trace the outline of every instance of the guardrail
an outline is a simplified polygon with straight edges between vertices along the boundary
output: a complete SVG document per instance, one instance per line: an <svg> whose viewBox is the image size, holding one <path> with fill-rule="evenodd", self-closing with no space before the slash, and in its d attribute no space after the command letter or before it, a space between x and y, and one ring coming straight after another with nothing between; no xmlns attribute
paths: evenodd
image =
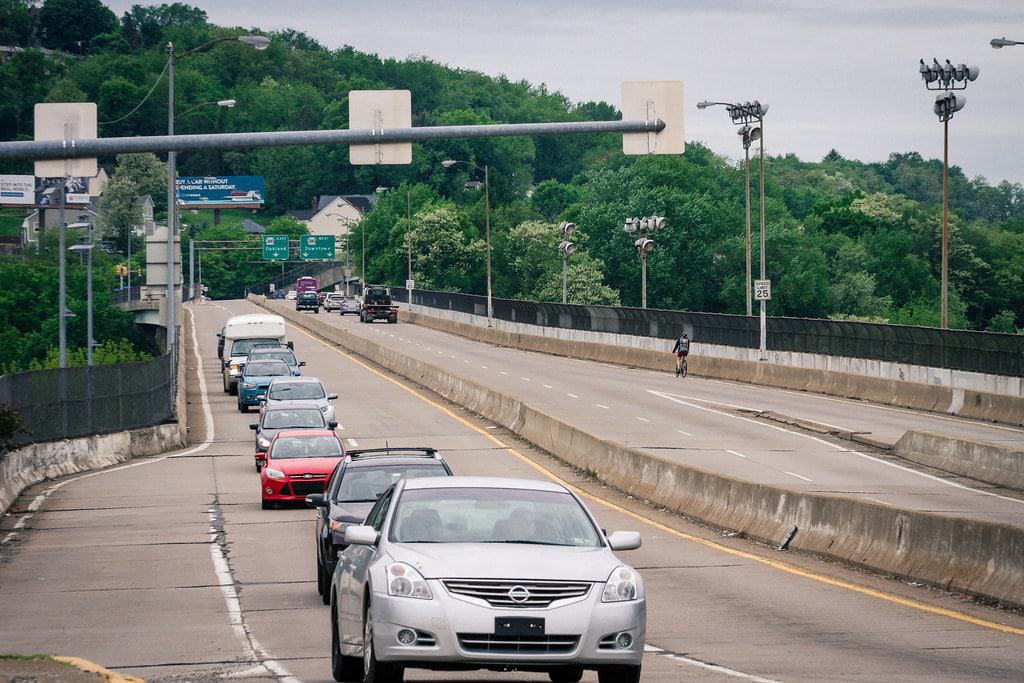
<svg viewBox="0 0 1024 683"><path fill-rule="evenodd" d="M1018 377L1024 375L1024 335L1020 335L833 320L769 317L767 321L767 346L769 350L807 353L878 360L897 363ZM493 302L494 317L500 320L533 325L674 340L685 331L694 342L745 348L759 348L759 319L753 316L616 307L572 305L495 298ZM413 304L486 317L486 296L427 290L413 290ZM407 302L407 290L397 286L391 288L393 301Z"/></svg>
<svg viewBox="0 0 1024 683"><path fill-rule="evenodd" d="M8 404L23 418L29 432L16 434L13 440L15 446L31 443L59 440L120 431L159 424L174 419L174 384L169 354L149 360L118 364L30 371L0 376L0 401Z"/></svg>
<svg viewBox="0 0 1024 683"><path fill-rule="evenodd" d="M112 303L116 304L127 303L131 301L139 300L141 295L141 286L133 286L113 290L111 296Z"/></svg>

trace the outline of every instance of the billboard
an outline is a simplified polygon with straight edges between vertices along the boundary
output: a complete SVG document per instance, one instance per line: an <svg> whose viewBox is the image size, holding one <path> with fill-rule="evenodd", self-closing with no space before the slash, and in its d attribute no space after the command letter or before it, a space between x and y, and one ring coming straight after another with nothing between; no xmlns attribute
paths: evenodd
<svg viewBox="0 0 1024 683"><path fill-rule="evenodd" d="M0 206L13 206L27 208L53 208L59 206L60 198L60 185L64 178L45 178L28 175L0 175ZM89 179L85 177L71 177L67 179L65 204L69 206L89 205Z"/></svg>
<svg viewBox="0 0 1024 683"><path fill-rule="evenodd" d="M206 177L181 177L176 179L176 194L179 207L233 208L260 208L264 202L264 176L208 176Z"/></svg>

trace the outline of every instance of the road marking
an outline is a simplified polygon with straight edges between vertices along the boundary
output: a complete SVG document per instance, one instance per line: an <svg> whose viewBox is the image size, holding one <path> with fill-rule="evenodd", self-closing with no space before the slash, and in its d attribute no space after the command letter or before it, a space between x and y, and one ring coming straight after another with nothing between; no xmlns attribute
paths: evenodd
<svg viewBox="0 0 1024 683"><path fill-rule="evenodd" d="M480 368L485 369L485 370L489 368L485 365L480 365Z"/></svg>
<svg viewBox="0 0 1024 683"><path fill-rule="evenodd" d="M758 682L759 683L779 683L778 681L757 676L719 665L709 663L693 658L667 651L652 645L645 643L644 648L644 652L719 673L729 676Z"/></svg>
<svg viewBox="0 0 1024 683"><path fill-rule="evenodd" d="M551 385L544 384L542 388L549 389L549 390L553 388Z"/></svg>
<svg viewBox="0 0 1024 683"><path fill-rule="evenodd" d="M350 354L319 339L301 329L296 328L300 332L377 376L395 385L469 429L482 435L496 445L549 479L564 486L578 495L667 534L720 552L764 565L782 572L833 587L846 590L925 613L948 618L992 630L1024 637L1024 629L976 617L960 612L862 586L840 579L836 579L778 560L729 546L676 529L579 488L566 481L550 470L521 453L492 434L465 419L411 387L358 359Z"/></svg>
<svg viewBox="0 0 1024 683"><path fill-rule="evenodd" d="M355 447L353 448L359 447L359 443L354 439L352 438L348 438L347 441L351 447Z"/></svg>
<svg viewBox="0 0 1024 683"><path fill-rule="evenodd" d="M746 459L748 458L748 456L733 450L727 449L725 449L725 452L735 455L741 458Z"/></svg>
<svg viewBox="0 0 1024 683"><path fill-rule="evenodd" d="M471 362L468 360L467 360L462 361L466 364L470 364Z"/></svg>
<svg viewBox="0 0 1024 683"><path fill-rule="evenodd" d="M683 430L677 430L678 432L679 433L686 436L693 436L693 434L685 431Z"/></svg>
<svg viewBox="0 0 1024 683"><path fill-rule="evenodd" d="M647 389L647 392L676 403L704 411L713 413L778 431L794 436L811 440L835 450L841 451L918 476L955 488L1012 502L1018 504L1024 504L1024 500L1016 499L983 490L973 488L881 459L859 451L850 450L813 436L756 420L698 405L680 399L673 394Z"/></svg>
<svg viewBox="0 0 1024 683"><path fill-rule="evenodd" d="M638 416L637 415L637 419L643 422L648 423L650 422L650 420L646 418Z"/></svg>
<svg viewBox="0 0 1024 683"><path fill-rule="evenodd" d="M873 502L881 504L887 506L893 506L893 504L874 498L869 497L865 497L865 499Z"/></svg>
<svg viewBox="0 0 1024 683"><path fill-rule="evenodd" d="M577 399L580 397L572 393L567 393L567 397L568 396L572 398Z"/></svg>
<svg viewBox="0 0 1024 683"><path fill-rule="evenodd" d="M795 473L787 471L784 471L784 473L795 478L802 480L809 483L814 483L811 479Z"/></svg>
<svg viewBox="0 0 1024 683"><path fill-rule="evenodd" d="M510 374L509 373L505 371L499 371L499 374L508 376L506 375Z"/></svg>
<svg viewBox="0 0 1024 683"><path fill-rule="evenodd" d="M524 377L519 378L524 381L528 382L532 381L530 378Z"/></svg>
<svg viewBox="0 0 1024 683"><path fill-rule="evenodd" d="M597 407L608 410L609 408L610 410L609 406L603 405L604 404L595 403L594 405Z"/></svg>

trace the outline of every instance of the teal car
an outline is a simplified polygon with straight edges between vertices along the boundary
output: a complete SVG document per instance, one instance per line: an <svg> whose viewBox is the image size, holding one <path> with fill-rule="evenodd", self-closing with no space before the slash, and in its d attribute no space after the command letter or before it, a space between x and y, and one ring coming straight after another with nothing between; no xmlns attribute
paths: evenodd
<svg viewBox="0 0 1024 683"><path fill-rule="evenodd" d="M274 359L254 360L246 364L239 379L238 390L238 408L239 412L247 413L252 406L258 406L265 396L268 385L275 377L292 376L292 370L286 361Z"/></svg>

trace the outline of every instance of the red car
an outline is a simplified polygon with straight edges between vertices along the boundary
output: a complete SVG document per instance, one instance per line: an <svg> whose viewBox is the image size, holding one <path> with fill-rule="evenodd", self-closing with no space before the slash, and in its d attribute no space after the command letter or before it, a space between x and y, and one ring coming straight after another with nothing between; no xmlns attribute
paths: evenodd
<svg viewBox="0 0 1024 683"><path fill-rule="evenodd" d="M333 431L305 429L280 431L272 440L267 452L255 453L256 463L261 469L261 487L262 509L274 508L276 502L304 502L306 494L323 493L327 482L335 466L347 454L342 441Z"/></svg>

